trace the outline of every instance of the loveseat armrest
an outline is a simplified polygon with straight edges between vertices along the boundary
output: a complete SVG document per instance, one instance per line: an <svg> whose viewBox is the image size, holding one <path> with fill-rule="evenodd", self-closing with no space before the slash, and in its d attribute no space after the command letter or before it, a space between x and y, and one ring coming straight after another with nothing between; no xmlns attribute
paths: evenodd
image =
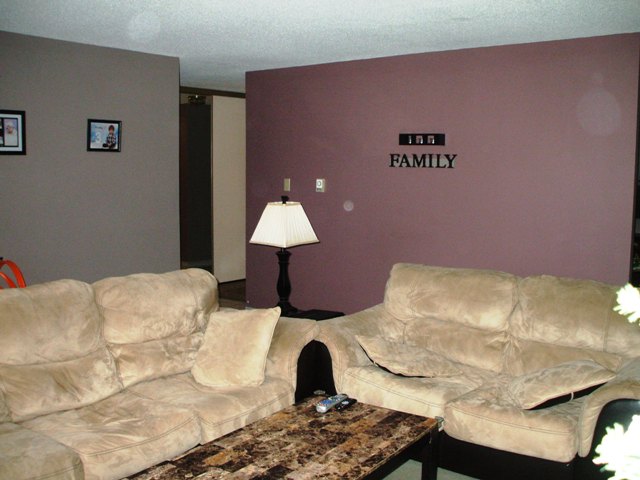
<svg viewBox="0 0 640 480"><path fill-rule="evenodd" d="M594 439L594 432L599 418L604 407L611 402L621 399L640 400L640 356L633 359L628 363L618 372L617 376L602 386L585 398L579 421L578 430L578 455L582 457L589 455Z"/></svg>
<svg viewBox="0 0 640 480"><path fill-rule="evenodd" d="M337 390L341 391L343 384L343 375L347 368L368 365L372 363L363 350L356 339L356 335L371 336L388 336L391 328L399 322L385 310L383 304L380 304L356 313L319 322L319 331L316 340L325 344L331 356L334 381ZM403 334L399 330L398 335Z"/></svg>
<svg viewBox="0 0 640 480"><path fill-rule="evenodd" d="M318 327L317 322L312 320L284 317L280 317L275 328L267 358L265 373L266 376L275 377L286 380L292 387L295 391L297 378L297 369L298 359L303 348L314 339L318 333Z"/></svg>

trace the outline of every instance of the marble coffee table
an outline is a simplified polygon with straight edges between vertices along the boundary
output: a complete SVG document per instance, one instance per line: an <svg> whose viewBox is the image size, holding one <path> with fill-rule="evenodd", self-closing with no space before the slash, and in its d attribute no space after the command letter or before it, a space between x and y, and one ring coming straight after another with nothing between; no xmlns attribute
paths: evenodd
<svg viewBox="0 0 640 480"><path fill-rule="evenodd" d="M422 480L435 480L437 466L431 460L438 433L437 420L358 403L342 411L332 410L325 414L316 413L314 406L322 397L313 397L204 445L196 447L177 458L157 465L128 478L138 480L214 479L293 480L325 479L348 480L381 478L417 452L423 462Z"/></svg>

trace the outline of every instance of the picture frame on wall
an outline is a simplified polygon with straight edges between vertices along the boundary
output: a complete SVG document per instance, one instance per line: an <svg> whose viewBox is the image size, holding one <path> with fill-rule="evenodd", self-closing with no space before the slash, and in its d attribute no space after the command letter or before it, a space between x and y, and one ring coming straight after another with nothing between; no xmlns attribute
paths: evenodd
<svg viewBox="0 0 640 480"><path fill-rule="evenodd" d="M117 120L88 119L87 128L87 151L115 152L121 152L122 127L122 122Z"/></svg>
<svg viewBox="0 0 640 480"><path fill-rule="evenodd" d="M25 111L11 110L0 110L0 154L5 155L26 155L26 130Z"/></svg>

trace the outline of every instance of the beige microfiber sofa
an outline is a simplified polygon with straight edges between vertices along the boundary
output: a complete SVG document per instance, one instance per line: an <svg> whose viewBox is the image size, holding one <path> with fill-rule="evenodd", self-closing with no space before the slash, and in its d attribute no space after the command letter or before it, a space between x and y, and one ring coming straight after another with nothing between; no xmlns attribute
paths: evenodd
<svg viewBox="0 0 640 480"><path fill-rule="evenodd" d="M640 328L613 311L617 287L595 282L547 276L520 277L497 271L447 268L403 263L393 266L384 295L384 303L354 314L321 322L318 340L327 346L331 355L336 389L364 402L420 415L444 417L444 431L452 438L504 451L565 463L590 452L596 422L604 405L615 399L640 399ZM590 394L577 397L602 384Z"/></svg>
<svg viewBox="0 0 640 480"><path fill-rule="evenodd" d="M161 274L140 274L101 280L92 285L74 280L61 280L20 289L0 290L0 479L116 479L132 474L293 404L298 356L303 346L314 338L317 328L314 321L279 317L279 309L219 312L216 278L204 270L191 269ZM226 361L240 355L250 355L253 348L265 351L244 364L241 372L249 378L236 378L238 370ZM200 363L198 375L215 386L207 386L195 380L190 370ZM242 334L232 333L234 321L242 324Z"/></svg>

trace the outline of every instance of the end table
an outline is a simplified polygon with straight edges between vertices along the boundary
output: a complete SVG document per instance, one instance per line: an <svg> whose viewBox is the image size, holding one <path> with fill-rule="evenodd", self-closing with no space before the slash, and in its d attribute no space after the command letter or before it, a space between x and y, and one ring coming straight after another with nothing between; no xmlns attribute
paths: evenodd
<svg viewBox="0 0 640 480"><path fill-rule="evenodd" d="M333 378L331 357L327 348L323 343L313 340L303 348L298 360L297 377L297 385L295 395L295 401L298 402L308 397L312 396L314 391L319 390L325 391L327 395L334 395L336 392ZM296 318L305 318L318 321L344 316L343 312L313 309L311 310L301 311L286 316Z"/></svg>

